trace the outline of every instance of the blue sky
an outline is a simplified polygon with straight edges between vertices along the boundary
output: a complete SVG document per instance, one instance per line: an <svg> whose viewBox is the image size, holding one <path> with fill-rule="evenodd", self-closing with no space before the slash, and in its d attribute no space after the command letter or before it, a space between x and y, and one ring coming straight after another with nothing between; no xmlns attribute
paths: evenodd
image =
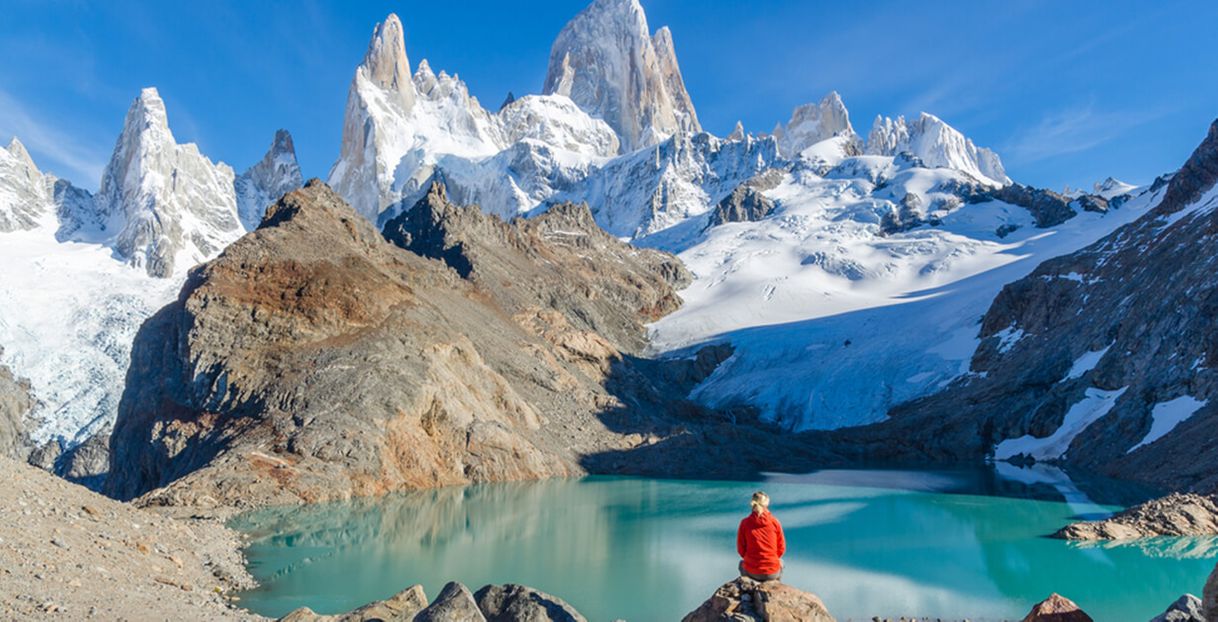
<svg viewBox="0 0 1218 622"><path fill-rule="evenodd" d="M1140 184L1181 164L1218 114L1218 48L1208 42L1218 18L1218 2L813 2L794 0L643 0L653 30L666 24L672 28L682 71L705 128L723 136L739 118L750 131L768 131L795 106L836 90L842 94L857 130L865 135L875 115L934 113L1000 154L1016 181L1054 188L1091 183L1110 174ZM346 90L374 24L392 10L403 18L412 65L427 57L434 68L458 73L488 108L496 108L509 90L521 94L540 90L553 37L585 1L346 2L326 1L89 2L0 0L0 140L18 134L42 167L95 189L130 102L144 85L159 87L179 141L196 141L204 153L241 171L261 157L278 126L292 131L306 176L325 176L338 152Z"/></svg>

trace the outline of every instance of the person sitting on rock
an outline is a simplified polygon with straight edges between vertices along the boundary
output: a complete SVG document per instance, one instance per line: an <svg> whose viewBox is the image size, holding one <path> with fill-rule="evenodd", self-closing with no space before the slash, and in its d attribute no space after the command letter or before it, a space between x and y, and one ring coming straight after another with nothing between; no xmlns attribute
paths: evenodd
<svg viewBox="0 0 1218 622"><path fill-rule="evenodd" d="M741 576L762 582L780 579L784 565L781 558L785 552L786 547L785 538L781 524L769 511L770 498L766 493L759 491L752 495L751 504L751 513L740 522L737 535L737 550L742 559L738 566Z"/></svg>

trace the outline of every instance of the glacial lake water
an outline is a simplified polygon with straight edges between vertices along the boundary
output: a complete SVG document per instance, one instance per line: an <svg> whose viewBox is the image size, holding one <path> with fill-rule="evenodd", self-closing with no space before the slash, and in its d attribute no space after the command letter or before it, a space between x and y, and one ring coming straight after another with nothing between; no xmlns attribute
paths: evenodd
<svg viewBox="0 0 1218 622"><path fill-rule="evenodd" d="M1018 469L1004 465L997 470L949 472L871 471L824 471L802 476L773 476L762 482L685 481L595 477L579 480L483 485L393 495L382 499L260 511L234 519L233 526L251 535L247 559L260 587L242 595L241 606L274 617L304 605L324 614L348 610L420 582L432 598L448 580L459 580L474 589L489 583L523 583L562 597L593 621L624 619L634 622L678 620L735 575L734 533L752 491L764 488L789 539L784 582L818 594L838 620L870 620L873 615L982 620L1021 619L1033 604L1056 591L1072 599L1099 621L1148 621L1186 591L1199 595L1218 554L1218 543L1205 539L1160 539L1135 545L1083 546L1045 537L1075 517L1098 517L1118 506L1096 504L1096 499L1132 504L1143 493L1118 486L1082 486L1053 468Z"/></svg>

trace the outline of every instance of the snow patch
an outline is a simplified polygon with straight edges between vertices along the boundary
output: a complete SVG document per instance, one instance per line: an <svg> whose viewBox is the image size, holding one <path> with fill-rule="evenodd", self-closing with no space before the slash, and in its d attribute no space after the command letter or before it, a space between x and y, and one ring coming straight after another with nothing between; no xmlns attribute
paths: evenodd
<svg viewBox="0 0 1218 622"><path fill-rule="evenodd" d="M1111 345L1100 350L1086 352L1078 357L1073 363L1068 373L1065 378L1067 380L1079 378L1086 373L1094 369L1098 363L1108 351Z"/></svg>
<svg viewBox="0 0 1218 622"><path fill-rule="evenodd" d="M1058 429L1048 437L1040 438L1030 435L1002 441L995 447L994 458L998 460L1005 460L1022 455L1028 456L1038 461L1050 461L1062 458L1076 437L1093 423L1108 413L1129 387L1124 387L1118 390L1110 391L1094 388L1088 388L1083 399L1071 406Z"/></svg>
<svg viewBox="0 0 1218 622"><path fill-rule="evenodd" d="M1129 449L1127 453L1131 453L1139 448L1153 443L1169 433L1178 425L1189 418L1209 402L1205 400L1198 400L1190 395L1186 395L1166 402L1157 403L1152 410L1152 427L1141 441Z"/></svg>

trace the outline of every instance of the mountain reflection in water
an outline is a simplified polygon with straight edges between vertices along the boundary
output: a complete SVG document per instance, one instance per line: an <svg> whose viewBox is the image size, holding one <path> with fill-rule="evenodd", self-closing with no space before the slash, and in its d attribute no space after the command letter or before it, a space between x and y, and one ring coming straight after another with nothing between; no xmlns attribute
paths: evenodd
<svg viewBox="0 0 1218 622"><path fill-rule="evenodd" d="M1147 620L1185 592L1199 593L1217 552L1212 541L1170 539L1134 545L1079 545L1044 537L1077 516L1102 514L1116 507L1098 505L1062 472L1047 467L1011 473L1008 466L974 471L826 471L800 476L774 476L762 484L752 483L601 478L472 486L399 494L380 499L262 511L237 518L232 525L250 535L250 568L263 586L244 595L243 605L266 615L280 615L300 605L331 614L388 596L411 584L421 582L433 597L447 580L459 580L474 588L490 583L520 582L563 597L591 619L678 620L735 573L734 533L752 491L762 486L773 496L773 511L784 524L789 544L784 581L820 595L837 618L869 620L874 615L985 619L1017 618L1053 591L1069 596L1098 620Z"/></svg>

